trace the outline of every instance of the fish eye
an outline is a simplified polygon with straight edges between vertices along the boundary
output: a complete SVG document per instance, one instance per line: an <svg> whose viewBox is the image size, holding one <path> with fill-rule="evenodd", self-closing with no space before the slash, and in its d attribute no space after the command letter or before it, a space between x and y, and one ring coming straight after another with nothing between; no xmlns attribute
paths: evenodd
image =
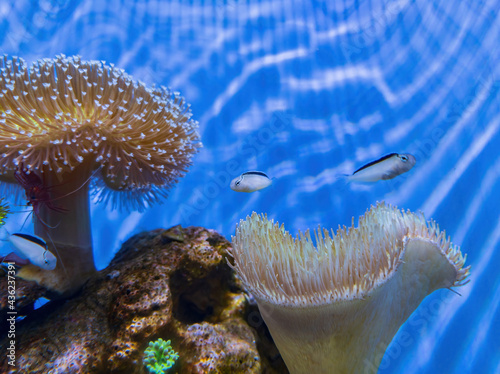
<svg viewBox="0 0 500 374"><path fill-rule="evenodd" d="M404 162L408 161L408 157L406 155L402 155L401 157L400 155L400 159Z"/></svg>
<svg viewBox="0 0 500 374"><path fill-rule="evenodd" d="M235 183L235 185L239 185L241 181L242 180L237 180Z"/></svg>

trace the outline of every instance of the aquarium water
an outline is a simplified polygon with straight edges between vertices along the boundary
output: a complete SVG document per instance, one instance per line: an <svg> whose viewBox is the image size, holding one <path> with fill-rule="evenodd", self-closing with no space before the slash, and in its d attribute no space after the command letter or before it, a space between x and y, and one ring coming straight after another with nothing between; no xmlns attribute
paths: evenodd
<svg viewBox="0 0 500 374"><path fill-rule="evenodd" d="M40 0L9 0L0 2L0 53L32 61L61 54L112 63L147 85L165 85L180 93L190 105L203 145L188 172L169 192L168 199L140 212L113 208L104 204L91 204L92 228L97 268L104 269L126 239L139 232L152 229L195 225L215 229L230 240L238 221L255 211L283 223L292 234L319 226L336 229L339 225L347 225L379 200L413 211L422 211L426 217L435 219L467 256L467 264L472 264L470 282L458 290L460 296L444 288L429 296L401 328L383 358L378 373L500 373L500 33L499 2L495 0L419 0L257 1L251 0L173 1L123 0ZM389 153L410 153L416 157L416 167L394 179L368 184L348 183L341 177ZM262 171L273 181L269 187L250 193L235 192L229 188L230 181L246 171ZM12 232L19 230L27 214L15 213L5 226ZM10 204L23 204L19 198Z"/></svg>

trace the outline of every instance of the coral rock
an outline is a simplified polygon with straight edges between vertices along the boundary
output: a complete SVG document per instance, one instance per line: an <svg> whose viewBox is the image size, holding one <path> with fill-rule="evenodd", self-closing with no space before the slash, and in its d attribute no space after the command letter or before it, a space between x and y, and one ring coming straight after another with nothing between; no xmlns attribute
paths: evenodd
<svg viewBox="0 0 500 374"><path fill-rule="evenodd" d="M150 342L160 338L171 340L173 348L180 356L168 373L277 373L276 367L283 368L282 363L268 364L273 360L265 357L268 352L259 352L258 347L270 346L261 325L253 327L251 313L255 313L255 306L227 263L229 242L214 231L196 227L183 228L177 226L169 230L156 230L136 235L126 242L108 267L90 280L79 294L66 301L52 301L27 315L25 319L16 323L16 367L9 366L5 355L0 358L0 373L24 372L35 373L146 373L143 363L144 352ZM0 347L4 353L9 341L5 339L0 343Z"/></svg>

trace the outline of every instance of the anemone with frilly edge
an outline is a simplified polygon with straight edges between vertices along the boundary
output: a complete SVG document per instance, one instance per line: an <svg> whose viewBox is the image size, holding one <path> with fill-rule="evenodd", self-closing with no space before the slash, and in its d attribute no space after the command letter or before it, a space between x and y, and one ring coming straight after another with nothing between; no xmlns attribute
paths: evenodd
<svg viewBox="0 0 500 374"><path fill-rule="evenodd" d="M428 222L422 216L379 204L360 218L358 227L342 228L330 235L327 230L315 232L316 248L308 231L295 239L281 226L255 213L240 222L233 238L233 248L234 268L246 286L256 299L261 313L286 364L291 373L360 373L376 371L382 358L380 350L384 351L398 329L425 297L436 289L460 286L466 283L469 272L459 248L454 246L433 220Z"/></svg>
<svg viewBox="0 0 500 374"><path fill-rule="evenodd" d="M193 156L201 146L196 122L191 119L191 113L180 95L165 88L147 88L143 83L135 81L122 70L98 61L84 61L77 57L58 56L54 59L37 60L29 67L19 58L0 58L0 181L16 183L15 172L25 175L33 173L38 177L49 196L46 200L61 208L57 211L47 206L47 201L37 201L35 196L26 196L36 208L34 216L36 234L45 238L60 256L58 263L65 264L50 273L28 266L18 272L21 277L35 280L60 293L75 291L95 270L92 252L89 209L89 183L98 201L112 200L113 205L128 206L134 209L144 209L165 197L168 189L185 174Z"/></svg>

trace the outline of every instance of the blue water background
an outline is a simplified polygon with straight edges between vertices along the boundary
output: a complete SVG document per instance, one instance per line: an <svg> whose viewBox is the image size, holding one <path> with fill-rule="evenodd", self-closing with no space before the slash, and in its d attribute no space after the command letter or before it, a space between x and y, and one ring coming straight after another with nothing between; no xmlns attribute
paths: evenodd
<svg viewBox="0 0 500 374"><path fill-rule="evenodd" d="M179 91L192 106L193 117L200 122L200 133L204 146L186 177L179 182L163 205L126 216L105 206L92 205L94 243L98 267L103 269L125 239L140 231L179 224L212 227L230 239L237 221L253 211L262 212L284 224L291 233L321 225L328 228L350 223L378 200L433 217L468 255L467 263L472 265L471 282L459 290L461 297L444 289L430 295L399 332L383 360L379 373L500 373L500 244L500 152L500 25L498 1L455 0L439 1L190 1L11 1L0 3L0 52L25 58L28 62L62 53L111 62L147 84L163 84ZM337 180L337 174L349 173L369 161L391 152L411 152L419 159L415 169L395 180L368 186L345 185ZM251 194L237 194L228 188L229 180L247 170L263 170L276 179L270 188ZM8 229L16 232L25 216L19 213L8 222Z"/></svg>

